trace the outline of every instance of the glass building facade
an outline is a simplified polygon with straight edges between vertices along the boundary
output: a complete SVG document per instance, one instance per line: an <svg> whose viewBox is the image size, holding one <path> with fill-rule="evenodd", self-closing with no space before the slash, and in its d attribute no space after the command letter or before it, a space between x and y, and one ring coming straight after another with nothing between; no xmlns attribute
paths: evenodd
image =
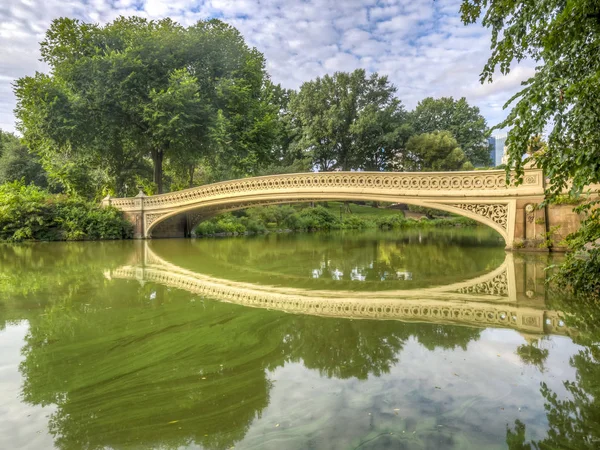
<svg viewBox="0 0 600 450"><path fill-rule="evenodd" d="M502 161L504 156L505 148L506 136L501 136L497 137L492 137L488 138L489 147L490 149L490 157L492 161L494 166L498 166L502 164Z"/></svg>

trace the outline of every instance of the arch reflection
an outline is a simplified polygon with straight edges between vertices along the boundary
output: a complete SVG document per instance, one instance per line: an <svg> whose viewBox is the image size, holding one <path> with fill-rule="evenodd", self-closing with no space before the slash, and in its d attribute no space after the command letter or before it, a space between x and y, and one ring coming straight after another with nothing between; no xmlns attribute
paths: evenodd
<svg viewBox="0 0 600 450"><path fill-rule="evenodd" d="M357 319L380 319L467 325L485 327L492 326L505 327L529 333L568 333L559 312L546 309L543 299L538 292L544 288L535 279L527 281L529 273L544 269L533 263L529 268L526 260L522 260L519 268L512 253L506 253L505 260L500 266L486 274L466 281L417 290L400 290L364 293L344 290L336 291L314 290L276 286L260 285L223 279L188 270L168 261L155 252L147 241L135 254L133 264L125 265L105 273L106 278L128 279L155 283L187 291L200 296L245 306L271 309L291 313Z"/></svg>

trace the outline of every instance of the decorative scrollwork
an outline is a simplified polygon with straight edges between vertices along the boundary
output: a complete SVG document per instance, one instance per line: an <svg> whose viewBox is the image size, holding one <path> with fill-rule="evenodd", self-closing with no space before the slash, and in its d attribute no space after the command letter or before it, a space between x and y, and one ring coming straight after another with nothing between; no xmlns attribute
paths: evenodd
<svg viewBox="0 0 600 450"><path fill-rule="evenodd" d="M508 284L507 273L503 272L490 280L456 290L458 292L468 294L482 294L504 296L508 296Z"/></svg>
<svg viewBox="0 0 600 450"><path fill-rule="evenodd" d="M145 222L146 228L148 228L158 219L164 215L166 215L163 213L151 213L145 215Z"/></svg>
<svg viewBox="0 0 600 450"><path fill-rule="evenodd" d="M431 191L459 192L468 191L511 191L519 188L512 185L507 185L504 172L498 171L473 171L475 172L437 173L404 173L400 172L384 173L362 172L333 172L278 175L250 178L218 183L171 193L143 197L144 208L152 209L185 205L200 201L215 199L265 191L291 191L338 188L343 189L375 189L399 194L408 192ZM112 204L124 208L134 208L133 199L111 199ZM535 184L537 175L526 175L525 184Z"/></svg>
<svg viewBox="0 0 600 450"><path fill-rule="evenodd" d="M351 318L394 319L412 321L452 322L480 326L501 326L515 328L525 328L529 331L545 332L544 323L545 311L533 311L529 308L521 308L517 305L495 304L464 300L428 300L421 297L414 299L364 297L358 296L349 299L348 293L338 293L339 298L331 295L323 298L309 291L293 289L288 293L282 288L263 287L200 275L195 276L157 265L150 265L141 270L134 266L125 266L111 272L111 278L128 279L156 283L184 290L203 297L254 307L280 310L293 313ZM557 324L557 331L560 327L560 321L554 320ZM140 273L144 279L140 280Z"/></svg>
<svg viewBox="0 0 600 450"><path fill-rule="evenodd" d="M508 221L508 205L503 203L485 204L463 203L461 204L457 204L451 205L456 207L473 213L477 215L491 220L505 230L507 229Z"/></svg>

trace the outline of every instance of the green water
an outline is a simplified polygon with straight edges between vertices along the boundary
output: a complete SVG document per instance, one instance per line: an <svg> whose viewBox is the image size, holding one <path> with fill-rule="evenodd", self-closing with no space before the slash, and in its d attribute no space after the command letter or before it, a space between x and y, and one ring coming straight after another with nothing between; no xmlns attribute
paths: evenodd
<svg viewBox="0 0 600 450"><path fill-rule="evenodd" d="M545 449L599 449L600 388L599 335L596 305L571 301L546 285L548 255L508 255L495 234L484 229L314 234L278 234L249 238L87 243L46 243L0 247L0 449L527 449L531 441Z"/></svg>

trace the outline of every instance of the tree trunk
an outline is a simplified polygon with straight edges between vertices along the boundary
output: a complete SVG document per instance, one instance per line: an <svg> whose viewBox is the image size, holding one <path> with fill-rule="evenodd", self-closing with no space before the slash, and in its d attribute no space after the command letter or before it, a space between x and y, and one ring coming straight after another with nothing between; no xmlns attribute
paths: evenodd
<svg viewBox="0 0 600 450"><path fill-rule="evenodd" d="M194 177L195 167L194 165L190 165L189 170L189 188L195 187L194 186Z"/></svg>
<svg viewBox="0 0 600 450"><path fill-rule="evenodd" d="M153 180L157 188L157 193L162 195L163 191L163 182L162 178L163 170L162 166L163 160L163 151L160 149L152 149L152 157L154 165L154 176Z"/></svg>
<svg viewBox="0 0 600 450"><path fill-rule="evenodd" d="M125 192L124 185L125 184L124 177L120 176L118 176L115 181L115 191L117 196L127 197L127 192Z"/></svg>

